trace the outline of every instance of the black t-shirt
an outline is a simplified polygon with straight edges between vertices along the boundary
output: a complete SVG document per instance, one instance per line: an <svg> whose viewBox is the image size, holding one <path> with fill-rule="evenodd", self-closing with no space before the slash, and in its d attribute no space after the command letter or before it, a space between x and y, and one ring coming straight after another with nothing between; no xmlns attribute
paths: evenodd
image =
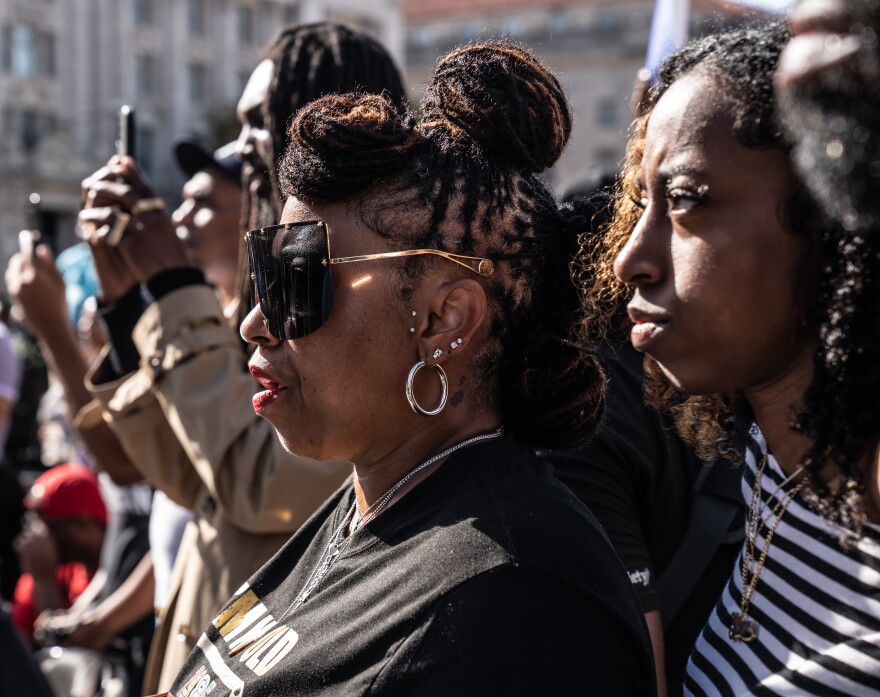
<svg viewBox="0 0 880 697"><path fill-rule="evenodd" d="M599 433L587 446L575 451L552 451L541 455L553 463L556 474L594 513L608 534L628 573L645 611L661 610L657 582L676 552L689 525L695 492L695 484L702 465L693 452L677 435L671 418L644 405L642 355L627 344L619 347L605 347L599 352L609 380L606 396L606 419ZM721 546L696 584L684 606L664 633L667 677L671 695L679 694L687 660L694 643L729 578L740 545L731 544Z"/></svg>
<svg viewBox="0 0 880 697"><path fill-rule="evenodd" d="M548 467L507 436L460 450L392 507L357 530L326 576L302 605L290 610L353 502L353 487L349 480L244 587L214 620L188 658L170 693L176 697L200 697L216 690L237 695L468 695L473 694L650 695L654 692L652 660L642 613L625 573L594 517L553 475Z"/></svg>

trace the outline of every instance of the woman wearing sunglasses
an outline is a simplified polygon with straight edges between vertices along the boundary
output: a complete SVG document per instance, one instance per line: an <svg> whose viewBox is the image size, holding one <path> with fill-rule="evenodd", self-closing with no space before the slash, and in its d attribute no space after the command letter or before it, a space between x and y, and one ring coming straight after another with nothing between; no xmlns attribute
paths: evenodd
<svg viewBox="0 0 880 697"><path fill-rule="evenodd" d="M580 300L567 268L585 220L563 217L537 175L559 157L570 132L570 114L559 83L529 52L513 43L487 43L455 50L440 61L417 118L399 114L383 96L326 96L298 113L280 175L288 198L279 226L252 231L247 238L257 304L242 325L242 336L257 346L249 367L265 389L253 399L254 409L274 426L288 450L318 460L345 459L354 463L354 475L263 569L242 586L203 634L171 691L180 697L214 683L235 694L546 694L649 695L653 689L651 659L639 608L628 579L593 517L532 453L532 447L572 444L591 434L600 411L603 380L594 360L569 341Z"/></svg>
<svg viewBox="0 0 880 697"><path fill-rule="evenodd" d="M634 346L647 354L654 401L676 412L682 433L703 450L730 450L731 439L745 443L742 490L747 509L746 539L730 580L691 654L683 691L690 695L877 695L880 652L880 491L878 487L877 294L877 246L854 233L823 224L795 174L777 117L772 78L787 35L782 25L706 37L666 60L635 129L625 173L625 191L607 240L614 273L632 295L628 308Z"/></svg>

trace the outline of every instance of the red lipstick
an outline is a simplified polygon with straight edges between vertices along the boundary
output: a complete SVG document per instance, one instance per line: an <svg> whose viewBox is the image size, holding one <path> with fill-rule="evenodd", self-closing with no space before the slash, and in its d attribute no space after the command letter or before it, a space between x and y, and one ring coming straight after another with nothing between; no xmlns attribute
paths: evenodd
<svg viewBox="0 0 880 697"><path fill-rule="evenodd" d="M259 392L252 397L252 403L255 411L258 415L270 404L286 391L287 387L278 382L274 377L262 370L252 365L249 365L249 370L254 378L265 388L264 391Z"/></svg>

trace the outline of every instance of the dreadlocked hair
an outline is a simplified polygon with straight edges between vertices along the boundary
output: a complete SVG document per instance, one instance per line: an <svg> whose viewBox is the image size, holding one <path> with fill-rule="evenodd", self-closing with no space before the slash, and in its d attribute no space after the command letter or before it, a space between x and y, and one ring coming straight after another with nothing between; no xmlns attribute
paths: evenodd
<svg viewBox="0 0 880 697"><path fill-rule="evenodd" d="M824 258L818 306L812 310L820 344L814 356L814 375L804 397L802 410L792 417L792 428L809 436L812 444L800 463L814 476L830 461L836 462L846 480L860 482L859 461L875 447L880 429L880 360L880 338L876 329L876 318L880 312L880 289L877 282L880 248L876 237L861 230L847 231L826 221L817 222L821 214L805 187L792 192L782 212L787 228L812 238ZM632 292L613 276L612 263L627 241L640 216L638 181L648 119L654 106L673 83L694 69L709 70L727 89L726 98L734 116L734 134L745 147L774 149L789 153L792 149L781 130L772 81L779 55L787 40L786 28L778 24L715 35L693 42L663 62L657 84L649 91L641 107L643 115L634 122L614 218L598 252L583 256L594 271L600 302L624 301ZM674 413L678 431L704 458L716 451L727 457L737 458L736 445L753 416L742 394L687 396L675 391L653 359L646 357L646 399L650 405ZM821 498L830 494L821 477L812 476L811 485Z"/></svg>
<svg viewBox="0 0 880 697"><path fill-rule="evenodd" d="M283 205L280 195L276 172L288 142L288 125L298 109L324 95L359 91L367 93L386 93L394 103L403 107L407 103L405 90L398 70L385 48L373 38L357 30L336 22L322 22L285 27L273 38L260 58L273 61L274 71L262 110L265 127L271 135L272 161L268 163L273 196L270 219L260 221L260 225L274 224Z"/></svg>
<svg viewBox="0 0 880 697"><path fill-rule="evenodd" d="M271 135L271 158L267 163L271 189L270 197L254 196L247 190L243 191L242 231L276 224L285 200L280 193L277 171L288 143L288 125L298 110L310 102L324 95L357 91L387 95L394 103L402 108L407 104L406 92L398 70L392 58L380 43L360 31L335 22L321 22L285 27L272 39L261 55L261 60L271 60L275 69L262 109L264 125ZM246 298L251 286L246 254L242 245L239 258L240 296ZM247 303L241 303L239 325L249 308Z"/></svg>
<svg viewBox="0 0 880 697"><path fill-rule="evenodd" d="M489 337L475 363L474 393L490 393L501 409L506 427L531 446L570 447L590 437L601 414L604 379L595 357L578 347L572 325L581 301L568 269L586 219L575 210L561 211L538 175L559 158L571 132L571 113L559 82L524 46L508 41L489 41L459 47L440 59L417 114L398 109L386 96L349 95L326 97L301 110L290 128L291 143L280 169L282 192L309 202L354 201L362 222L379 235L404 247L423 247L493 259L497 273L483 281L492 310ZM437 260L412 258L400 262L401 298L407 299L422 272Z"/></svg>

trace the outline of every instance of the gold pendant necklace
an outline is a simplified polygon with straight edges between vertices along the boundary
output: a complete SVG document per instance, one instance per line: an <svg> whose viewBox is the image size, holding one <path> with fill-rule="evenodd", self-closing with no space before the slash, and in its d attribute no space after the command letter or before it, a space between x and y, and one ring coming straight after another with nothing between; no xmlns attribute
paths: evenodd
<svg viewBox="0 0 880 697"><path fill-rule="evenodd" d="M788 506L810 479L806 475L788 492L783 491L781 497L771 511L768 520L773 520L772 525L768 526L765 542L758 558L755 570L751 568L755 560L755 553L758 537L762 528L767 525L763 519L762 480L769 456L765 453L756 470L748 514L746 541L742 559L742 593L739 612L732 614L729 634L730 640L750 643L756 639L758 632L758 623L748 615L750 604L768 555L775 533ZM778 486L773 496L782 491L783 487L802 473L804 468L800 467Z"/></svg>

